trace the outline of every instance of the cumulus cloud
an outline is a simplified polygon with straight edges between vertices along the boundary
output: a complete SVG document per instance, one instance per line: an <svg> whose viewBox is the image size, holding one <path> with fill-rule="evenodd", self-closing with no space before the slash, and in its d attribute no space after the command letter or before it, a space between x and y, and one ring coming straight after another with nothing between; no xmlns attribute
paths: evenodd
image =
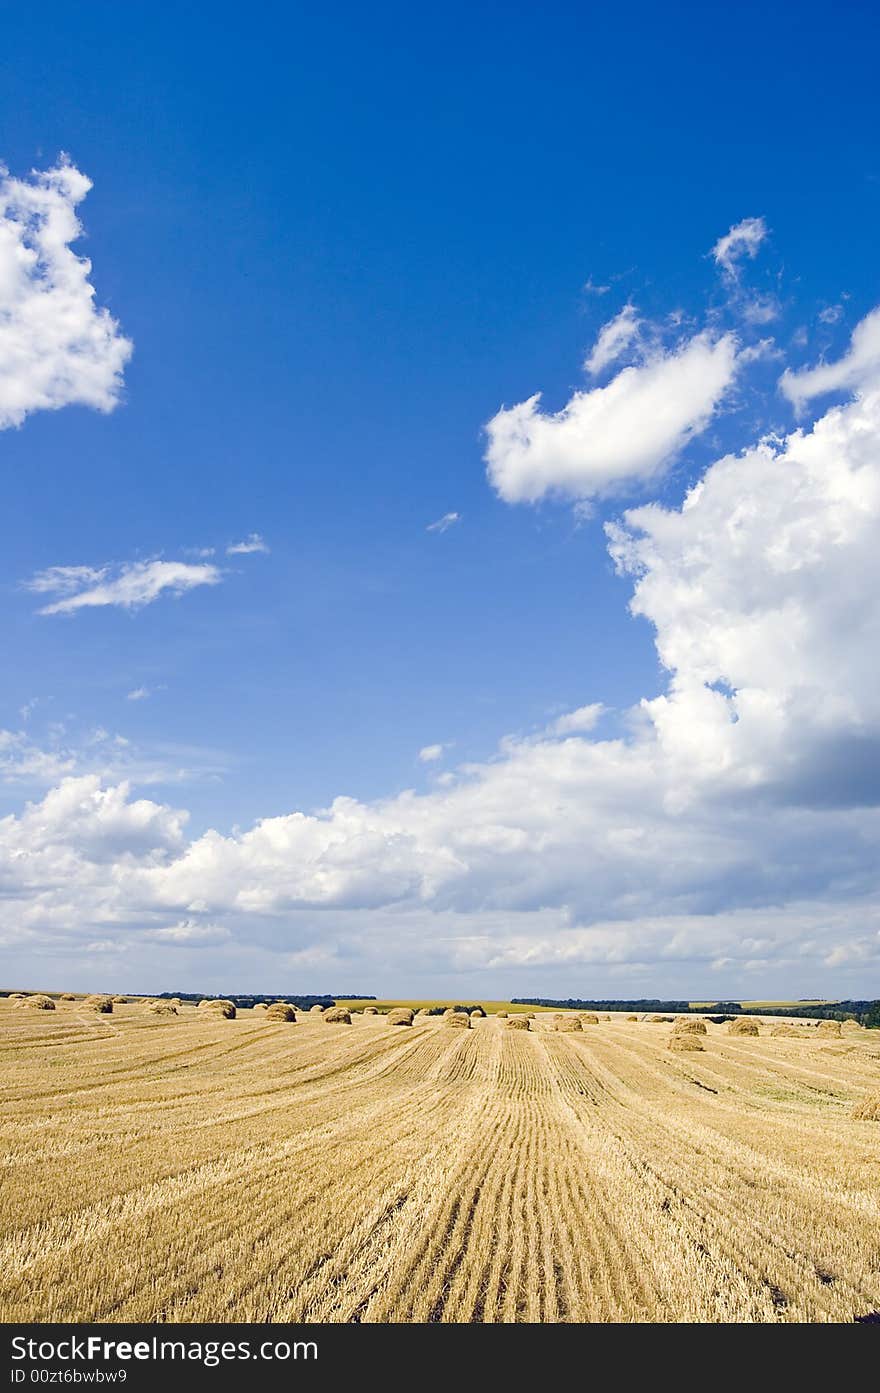
<svg viewBox="0 0 880 1393"><path fill-rule="evenodd" d="M142 562L133 562L114 567L108 566L97 569L86 567L53 567L38 573L24 584L25 588L36 594L55 594L61 597L38 610L41 615L73 614L81 609L112 606L135 610L153 602L165 593L178 596L196 587L218 584L223 577L219 568L212 564L195 564L154 559Z"/></svg>
<svg viewBox="0 0 880 1393"><path fill-rule="evenodd" d="M848 352L835 362L821 364L816 367L795 372L788 369L780 379L780 389L798 410L815 397L842 391L857 391L873 381L880 375L880 306L869 313L854 329Z"/></svg>
<svg viewBox="0 0 880 1393"><path fill-rule="evenodd" d="M593 730L605 711L605 707L600 703L591 703L561 715L547 727L545 733L551 736L564 736L585 733Z"/></svg>
<svg viewBox="0 0 880 1393"><path fill-rule="evenodd" d="M768 234L768 229L763 217L749 217L732 226L726 234L718 239L711 250L716 263L726 275L734 279L739 275L740 265L744 259L754 259Z"/></svg>
<svg viewBox="0 0 880 1393"><path fill-rule="evenodd" d="M62 159L54 168L19 180L0 167L0 429L20 425L29 413L79 403L107 413L119 402L124 368L133 349L106 308L96 306L90 261L75 254L71 246L83 233L75 211L92 184L73 164Z"/></svg>
<svg viewBox="0 0 880 1393"><path fill-rule="evenodd" d="M606 386L575 393L561 412L547 413L540 410L540 393L511 408L502 409L488 424L487 474L499 495L508 502L535 502L550 494L582 501L658 477L691 439L706 428L733 382L738 369L737 342L732 334L715 337L704 331L667 351L656 347L640 365L623 368Z"/></svg>
<svg viewBox="0 0 880 1393"><path fill-rule="evenodd" d="M460 521L460 513L454 512L448 512L438 519L427 526L425 531L432 532L443 533L456 523Z"/></svg>
<svg viewBox="0 0 880 1393"><path fill-rule="evenodd" d="M261 553L267 554L270 549L262 536L255 532L243 540L226 546L226 555L243 555ZM210 551L206 549L202 554L210 554Z"/></svg>
<svg viewBox="0 0 880 1393"><path fill-rule="evenodd" d="M592 375L597 375L613 362L617 360L638 336L641 321L634 305L628 303L619 313L601 328L595 345L585 361L585 370Z"/></svg>

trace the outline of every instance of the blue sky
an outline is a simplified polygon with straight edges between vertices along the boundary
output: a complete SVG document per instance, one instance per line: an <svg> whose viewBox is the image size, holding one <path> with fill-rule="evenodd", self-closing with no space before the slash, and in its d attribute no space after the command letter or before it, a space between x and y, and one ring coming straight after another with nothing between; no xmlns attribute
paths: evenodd
<svg viewBox="0 0 880 1393"><path fill-rule="evenodd" d="M857 655L876 635L869 613L834 660L841 682L820 683L826 639L842 630L815 607L836 581L823 558L805 592L784 597L804 621L790 682L744 646L739 620L720 657L701 655L679 607L688 558L610 556L604 525L649 502L674 510L716 459L864 402L870 372L843 373L822 396L779 390L781 375L848 360L851 333L878 303L877 20L867 4L827 9L744 5L722 26L712 10L489 7L262 7L256 12L100 5L5 17L0 152L14 181L54 167L62 150L94 186L77 206L95 299L134 348L102 411L80 396L32 408L0 434L5 498L0 641L7 656L0 717L10 751L0 809L10 820L10 916L0 960L10 984L511 992L878 993L873 802L855 772L873 765L826 742L873 742L873 703ZM648 444L651 463L614 479L583 460L614 452L591 415L569 449L529 442L527 494L508 442L487 479L488 422L540 392L538 412L557 413L579 393L669 360L697 339L737 355L728 381L667 449ZM136 607L107 603L56 615L38 611L74 592L26 587L54 567L89 567L104 586L157 563L214 568L213 581ZM716 597L699 622L726 634L730 612L777 613L778 595L743 595L789 524L782 488L776 528L731 559L737 599L715 569L695 590ZM676 695L758 693L779 719L724 755ZM583 369L600 331L629 305L639 332L595 374ZM730 480L718 517L759 515L763 485ZM288 819L344 796L354 808L301 833ZM830 556L841 553L827 490L811 502ZM569 729L568 757L550 728L563 714L600 704L605 711ZM832 813L816 814L816 769L841 773ZM762 219L756 242L711 252L743 219ZM270 853L241 840L259 819L278 819ZM641 699L671 701L679 720L673 737ZM66 786L58 834L46 832L56 809L25 813ZM486 793L478 809L443 801L475 783ZM872 553L855 528L848 575ZM38 868L23 886L14 877L25 846ZM637 402L622 414L627 430L655 410ZM226 554L254 533L268 550ZM627 608L647 567L641 615ZM746 740L742 709L726 712Z"/></svg>

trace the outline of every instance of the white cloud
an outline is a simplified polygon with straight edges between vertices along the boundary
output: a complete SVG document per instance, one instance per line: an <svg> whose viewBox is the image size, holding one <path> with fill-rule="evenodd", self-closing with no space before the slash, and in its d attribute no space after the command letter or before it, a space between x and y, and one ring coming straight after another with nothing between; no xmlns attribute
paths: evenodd
<svg viewBox="0 0 880 1393"><path fill-rule="evenodd" d="M95 306L95 289L90 282L91 263L70 248L83 232L74 211L90 189L92 183L73 165L63 160L54 168L24 180L14 178L0 166L0 429L20 425L29 413L78 403L106 412L117 404L122 387L122 374L133 348L107 310Z"/></svg>
<svg viewBox="0 0 880 1393"><path fill-rule="evenodd" d="M231 936L230 931L225 927L209 923L203 923L190 919L184 919L170 926L152 931L148 936L154 941L163 945L189 947L207 947L228 941Z"/></svg>
<svg viewBox="0 0 880 1393"><path fill-rule="evenodd" d="M512 408L501 410L487 425L489 443L486 455L489 478L499 495L509 502L534 502L550 494L579 499L602 495L657 477L676 458L688 440L706 428L734 380L738 369L737 342L730 333L716 339L702 332L669 352L657 349L640 366L623 368L605 387L576 392L562 411L550 415L539 410L540 393Z"/></svg>
<svg viewBox="0 0 880 1393"><path fill-rule="evenodd" d="M145 686L140 686L129 691L127 695L126 699L130 701L141 701L149 698L151 694L151 690Z"/></svg>
<svg viewBox="0 0 880 1393"><path fill-rule="evenodd" d="M572 734L585 733L593 730L606 709L601 703L591 703L561 715L546 728L545 734L549 736L567 736Z"/></svg>
<svg viewBox="0 0 880 1393"><path fill-rule="evenodd" d="M270 548L260 534L253 532L245 539L236 543L228 545L226 549L226 555L243 555L259 553L269 554Z"/></svg>
<svg viewBox="0 0 880 1393"><path fill-rule="evenodd" d="M445 744L439 743L425 745L419 750L418 755L419 760L424 763L436 762L441 758L446 748Z"/></svg>
<svg viewBox="0 0 880 1393"><path fill-rule="evenodd" d="M461 520L459 512L448 512L440 518L426 527L426 531L442 533Z"/></svg>
<svg viewBox="0 0 880 1393"><path fill-rule="evenodd" d="M584 292L598 296L603 296L608 293L611 288L610 285L594 283L591 275L586 282L583 287Z"/></svg>
<svg viewBox="0 0 880 1393"><path fill-rule="evenodd" d="M23 585L33 593L55 593L63 597L38 610L43 615L71 614L83 608L114 606L135 610L151 603L164 594L179 595L199 586L218 584L222 578L222 572L213 564L195 564L155 560L127 563L114 568L107 566L97 569L86 567L54 567L37 574Z"/></svg>
<svg viewBox="0 0 880 1393"><path fill-rule="evenodd" d="M821 323L832 325L838 323L843 315L843 307L840 303L824 307L819 313L818 317Z"/></svg>
<svg viewBox="0 0 880 1393"><path fill-rule="evenodd" d="M787 370L780 379L780 389L798 410L815 397L834 392L859 390L876 378L880 372L880 306L869 313L853 330L849 351L835 362L796 372Z"/></svg>
<svg viewBox="0 0 880 1393"><path fill-rule="evenodd" d="M637 309L629 302L615 317L602 326L593 349L586 359L584 364L586 371L592 375L600 374L608 365L617 360L638 336L641 323Z"/></svg>
<svg viewBox="0 0 880 1393"><path fill-rule="evenodd" d="M753 260L769 232L763 217L749 217L732 226L726 234L718 239L712 249L712 254L718 266L729 276L735 279L739 275L740 263L744 258Z"/></svg>

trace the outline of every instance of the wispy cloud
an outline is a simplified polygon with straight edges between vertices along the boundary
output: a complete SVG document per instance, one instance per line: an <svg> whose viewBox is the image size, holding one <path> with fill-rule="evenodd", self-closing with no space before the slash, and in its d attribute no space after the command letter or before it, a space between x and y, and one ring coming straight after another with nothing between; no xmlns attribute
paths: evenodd
<svg viewBox="0 0 880 1393"><path fill-rule="evenodd" d="M235 555L244 555L258 553L269 553L270 549L262 536L258 533L254 532L242 541L228 545L225 553L230 556Z"/></svg>
<svg viewBox="0 0 880 1393"><path fill-rule="evenodd" d="M195 564L154 559L149 561L126 563L118 566L88 567L50 567L23 583L25 588L36 594L53 594L62 597L38 610L43 615L72 614L81 609L114 606L131 610L142 608L165 594L180 595L196 587L219 584L223 573L213 564Z"/></svg>
<svg viewBox="0 0 880 1393"><path fill-rule="evenodd" d="M430 524L426 527L426 531L433 532L442 533L461 520L461 515L457 512L452 511L445 514L440 518Z"/></svg>
<svg viewBox="0 0 880 1393"><path fill-rule="evenodd" d="M815 397L842 390L858 390L864 383L875 380L880 369L880 306L869 313L854 329L848 352L835 362L820 364L816 367L795 372L787 370L780 379L779 388L798 410Z"/></svg>
<svg viewBox="0 0 880 1393"><path fill-rule="evenodd" d="M434 743L423 747L419 750L418 755L419 760L424 763L430 763L435 762L442 758L444 752L447 747L444 743Z"/></svg>
<svg viewBox="0 0 880 1393"><path fill-rule="evenodd" d="M595 295L600 297L608 293L611 288L609 285L596 284L590 276L582 288L585 293Z"/></svg>
<svg viewBox="0 0 880 1393"><path fill-rule="evenodd" d="M140 686L128 692L126 699L130 701L141 701L150 697L151 691L147 686Z"/></svg>
<svg viewBox="0 0 880 1393"><path fill-rule="evenodd" d="M596 342L584 365L587 372L594 376L599 373L612 362L616 361L637 337L641 323L636 308L632 303L628 303L618 314L601 328Z"/></svg>
<svg viewBox="0 0 880 1393"><path fill-rule="evenodd" d="M726 234L718 239L711 251L716 263L730 278L737 279L742 259L754 259L761 245L768 235L768 228L763 217L749 217L732 226Z"/></svg>

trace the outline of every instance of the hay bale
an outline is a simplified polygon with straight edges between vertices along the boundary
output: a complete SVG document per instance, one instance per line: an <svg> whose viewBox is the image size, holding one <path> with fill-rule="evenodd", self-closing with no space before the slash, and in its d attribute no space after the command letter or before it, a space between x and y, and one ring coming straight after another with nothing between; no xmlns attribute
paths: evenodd
<svg viewBox="0 0 880 1393"><path fill-rule="evenodd" d="M866 1096L853 1110L853 1117L858 1120L880 1122L880 1094Z"/></svg>
<svg viewBox="0 0 880 1393"><path fill-rule="evenodd" d="M179 1015L178 1008L169 1001L165 1000L155 1000L148 1003L147 1008L147 1013L162 1017L170 1017Z"/></svg>
<svg viewBox="0 0 880 1393"><path fill-rule="evenodd" d="M803 1029L787 1023L773 1026L770 1033L772 1037L777 1037L796 1038L801 1039L805 1038Z"/></svg>
<svg viewBox="0 0 880 1393"><path fill-rule="evenodd" d="M638 1022L639 1018L636 1014L628 1014L625 1019L629 1022Z"/></svg>
<svg viewBox="0 0 880 1393"><path fill-rule="evenodd" d="M852 1018L842 1021L842 1030L847 1031L861 1031L865 1028L859 1022Z"/></svg>
<svg viewBox="0 0 880 1393"><path fill-rule="evenodd" d="M412 1026L414 1017L413 1011L409 1008L396 1008L388 1012L387 1019L387 1024L395 1026Z"/></svg>
<svg viewBox="0 0 880 1393"><path fill-rule="evenodd" d="M509 1016L506 1022L506 1028L517 1030L530 1030L530 1017L522 1014L515 1014Z"/></svg>
<svg viewBox="0 0 880 1393"><path fill-rule="evenodd" d="M264 1002L255 1002L251 1010L258 1011L256 1010L265 1011L268 1009L268 1004Z"/></svg>
<svg viewBox="0 0 880 1393"><path fill-rule="evenodd" d="M310 1009L310 1014L324 1014L325 1009L321 1004L315 1003Z"/></svg>
<svg viewBox="0 0 880 1393"><path fill-rule="evenodd" d="M272 1022L281 1022L296 1023L296 1014L293 1006L288 1003L279 1001L272 1004L266 1009L264 1020Z"/></svg>
<svg viewBox="0 0 880 1393"><path fill-rule="evenodd" d="M26 994L22 992L13 992L8 994L8 1000L13 1001L18 1001L26 999Z"/></svg>
<svg viewBox="0 0 880 1393"><path fill-rule="evenodd" d="M16 1002L16 1006L34 1010L49 1011L53 1011L56 1009L55 1002L48 995L41 993L36 993L29 996L22 996Z"/></svg>
<svg viewBox="0 0 880 1393"><path fill-rule="evenodd" d="M111 999L113 1004L128 1004L128 998L122 995L116 994L118 995L113 995Z"/></svg>
<svg viewBox="0 0 880 1393"><path fill-rule="evenodd" d="M819 1021L817 1029L818 1033L822 1036L840 1038L842 1034L841 1024L838 1020L824 1019Z"/></svg>
<svg viewBox="0 0 880 1393"><path fill-rule="evenodd" d="M85 998L82 1004L84 1008L94 1011L101 1014L110 1014L113 1010L113 998L107 995L93 994Z"/></svg>
<svg viewBox="0 0 880 1393"><path fill-rule="evenodd" d="M378 1008L373 1006L363 1008L363 1015L379 1015Z"/></svg>
<svg viewBox="0 0 880 1393"><path fill-rule="evenodd" d="M668 1048L674 1052L697 1051L702 1052L704 1047L700 1040L699 1036L692 1033L673 1033L668 1040Z"/></svg>
<svg viewBox="0 0 880 1393"><path fill-rule="evenodd" d="M583 1026L584 1025L599 1025L599 1019L598 1014L586 1012L580 1014L579 1018Z"/></svg>
<svg viewBox="0 0 880 1393"><path fill-rule="evenodd" d="M66 993L61 993L59 999L63 1001L72 1001L76 1000L76 994L69 992L64 992Z"/></svg>
<svg viewBox="0 0 880 1393"><path fill-rule="evenodd" d="M476 1006L470 1013L471 1018L485 1018L486 1014L485 1010L481 1006Z"/></svg>
<svg viewBox="0 0 880 1393"><path fill-rule="evenodd" d="M608 1021L610 1022L612 1018L611 1015L606 1013L602 1015L601 1019L604 1021Z"/></svg>
<svg viewBox="0 0 880 1393"><path fill-rule="evenodd" d="M690 1017L680 1017L675 1022L673 1026L673 1032L677 1034L707 1035L708 1033L706 1025L704 1021Z"/></svg>
<svg viewBox="0 0 880 1393"><path fill-rule="evenodd" d="M500 1011L496 1013L496 1019L508 1019L508 1013L505 1011Z"/></svg>
<svg viewBox="0 0 880 1393"><path fill-rule="evenodd" d="M531 1021L536 1020L536 1013L532 1012L526 1013L525 1018Z"/></svg>
<svg viewBox="0 0 880 1393"><path fill-rule="evenodd" d="M237 1014L234 1003L225 999L204 999L198 1003L198 1009L207 1017L216 1017L226 1019L235 1019Z"/></svg>
<svg viewBox="0 0 880 1393"><path fill-rule="evenodd" d="M446 1026L455 1028L470 1029L470 1016L465 1012L458 1012L452 1011L448 1013L444 1013L443 1022Z"/></svg>
<svg viewBox="0 0 880 1393"><path fill-rule="evenodd" d="M576 1016L560 1017L555 1024L555 1031L568 1033L573 1032L583 1032L583 1026L580 1018Z"/></svg>
<svg viewBox="0 0 880 1393"><path fill-rule="evenodd" d="M738 1017L729 1023L727 1031L728 1035L757 1037L761 1034L757 1022L744 1017Z"/></svg>
<svg viewBox="0 0 880 1393"><path fill-rule="evenodd" d="M323 1018L327 1023L331 1023L351 1025L351 1016L350 1012L347 1008L335 1006L328 1009L322 1012Z"/></svg>

